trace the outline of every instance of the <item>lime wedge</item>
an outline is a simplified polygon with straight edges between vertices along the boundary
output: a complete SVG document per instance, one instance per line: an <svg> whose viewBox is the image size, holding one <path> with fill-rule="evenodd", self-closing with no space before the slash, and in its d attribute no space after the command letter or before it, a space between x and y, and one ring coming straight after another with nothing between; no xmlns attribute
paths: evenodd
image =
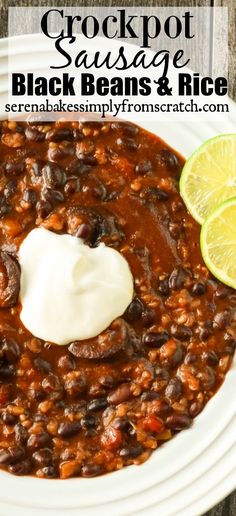
<svg viewBox="0 0 236 516"><path fill-rule="evenodd" d="M224 134L219 136L209 139L194 152L187 161L183 169L180 180L180 193L190 213L196 221L202 224L211 211L224 201L235 196L236 196L236 134Z"/></svg>
<svg viewBox="0 0 236 516"><path fill-rule="evenodd" d="M235 197L224 202L213 211L206 220L202 227L200 237L200 243L202 255L206 265L213 275L222 282L236 289L236 197Z"/></svg>

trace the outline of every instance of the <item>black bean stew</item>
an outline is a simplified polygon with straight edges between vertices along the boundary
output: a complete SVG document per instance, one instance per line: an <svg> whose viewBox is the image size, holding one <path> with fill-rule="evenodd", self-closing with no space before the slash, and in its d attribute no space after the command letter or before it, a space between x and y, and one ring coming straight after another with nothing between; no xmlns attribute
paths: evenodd
<svg viewBox="0 0 236 516"><path fill-rule="evenodd" d="M235 348L236 295L234 291L215 280L204 266L199 249L199 227L188 214L179 196L178 181L184 160L157 137L129 123L70 123L61 121L52 124L3 122L0 126L0 397L0 466L17 475L34 474L38 477L63 479L73 476L92 477L147 460L151 452L178 432L191 426L193 420L220 386L231 363ZM18 248L27 233L37 225L59 233L68 233L81 238L90 246L96 246L102 241L120 251L129 262L135 281L135 297L123 316L96 338L62 347L38 340L24 328L20 321Z"/></svg>

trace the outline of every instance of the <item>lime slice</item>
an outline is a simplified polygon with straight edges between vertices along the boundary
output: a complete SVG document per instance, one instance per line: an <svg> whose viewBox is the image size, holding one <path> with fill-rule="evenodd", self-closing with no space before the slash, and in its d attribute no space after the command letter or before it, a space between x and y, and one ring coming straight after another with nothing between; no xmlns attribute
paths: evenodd
<svg viewBox="0 0 236 516"><path fill-rule="evenodd" d="M235 196L236 196L236 134L224 134L219 136L209 139L194 152L187 161L183 169L180 180L180 193L190 213L196 221L202 224L211 211L224 201Z"/></svg>
<svg viewBox="0 0 236 516"><path fill-rule="evenodd" d="M203 258L208 268L215 277L225 284L230 286L236 289L236 197L235 197L224 202L213 211L206 220L202 227L200 237L200 245Z"/></svg>

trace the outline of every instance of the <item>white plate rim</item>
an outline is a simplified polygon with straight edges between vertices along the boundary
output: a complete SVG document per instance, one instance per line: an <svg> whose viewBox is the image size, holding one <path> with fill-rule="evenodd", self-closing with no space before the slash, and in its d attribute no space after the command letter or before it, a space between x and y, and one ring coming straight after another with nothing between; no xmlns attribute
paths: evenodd
<svg viewBox="0 0 236 516"><path fill-rule="evenodd" d="M160 450L153 454L151 459L142 466L126 468L123 470L106 476L88 480L82 479L72 479L65 482L13 477L4 472L0 472L0 479L4 494L0 492L0 508L2 503L14 506L18 505L27 508L34 512L40 501L42 505L42 510L46 509L69 510L68 514L73 514L76 509L89 510L88 514L95 514L105 503L103 492L108 490L109 494L107 502L110 512L121 500L129 500L129 505L133 503L134 512L130 513L123 512L120 514L138 514L139 510L135 505L135 496L141 496L144 506L145 514L152 514L153 505L145 505L145 499L148 503L153 485L153 466L160 465L163 455L168 455L167 448L175 454L189 440L187 436L194 440L193 433L198 427L202 433L209 412L210 418L219 413L220 408L224 405L226 398L230 399L230 393L236 386L236 365L234 360L234 366L228 374L226 380L220 390L208 404L205 410L195 421L194 427L187 431L183 432ZM236 124L236 105L230 100L231 113L229 119L224 119L221 124L202 123L197 121L194 129L187 124L183 129L182 123L176 123L170 132L169 124L162 127L148 126L144 124L145 128L157 133L171 145L184 154L190 154L193 150L188 139L194 133L194 141L204 139L208 136L212 136L221 132L235 132ZM234 471L225 476L222 471L222 481L216 486L217 490L212 489L212 497L201 497L192 504L193 511L194 507L201 506L201 511L205 511L227 495L236 485L236 471L234 467ZM227 418L221 420L218 434L213 436L209 447L220 438L228 428L232 439L232 433L236 420L236 401L230 405ZM223 456L230 452L236 460L236 439L230 450L225 446L218 461L218 473L220 473ZM182 467L173 472L179 479L181 471L187 468L191 469L197 458L193 455L186 465L182 461ZM6 57L6 49L9 42L9 38L3 38L0 42L0 58ZM176 146L177 133L185 139L184 144ZM27 485L30 490L30 500L26 500L23 487ZM175 505L176 514L182 515L189 508L182 507L181 512L177 512L179 508ZM205 449L203 463L207 470L207 453ZM91 500L89 494L91 488L97 497ZM74 504L69 503L68 498L74 493ZM155 512L161 502L160 498L154 504ZM12 494L14 490L18 498L12 501ZM19 43L23 40L24 36L16 36ZM114 485L119 481L120 489L114 489ZM3 79L5 74L0 74L0 86ZM156 478L154 483L156 490L161 482L156 483ZM173 503L169 496L169 510ZM141 485L146 488L138 494ZM35 497L35 488L41 492ZM131 480L132 489L126 487ZM172 512L167 512L161 516L169 516ZM191 516L194 516L201 513L191 512ZM152 482L147 480L149 474L152 478ZM50 497L50 503L46 500L45 496ZM81 497L78 505L78 495ZM224 485L224 478L228 478ZM194 484L194 477L190 482ZM162 478L162 483L166 480Z"/></svg>

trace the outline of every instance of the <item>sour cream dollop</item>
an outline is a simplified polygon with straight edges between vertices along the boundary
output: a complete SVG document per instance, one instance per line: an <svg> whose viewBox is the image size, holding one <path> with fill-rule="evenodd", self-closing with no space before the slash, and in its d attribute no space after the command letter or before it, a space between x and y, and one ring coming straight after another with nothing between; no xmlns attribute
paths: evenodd
<svg viewBox="0 0 236 516"><path fill-rule="evenodd" d="M96 336L109 326L113 320L122 315L132 300L133 294L133 278L127 261L119 252L107 246L103 243L95 248L89 248L81 239L68 235L58 235L41 227L31 231L24 240L20 247L19 254L19 261L21 268L21 275L20 298L22 305L20 317L23 324L34 336L59 345L65 345L76 340L88 339Z"/></svg>

